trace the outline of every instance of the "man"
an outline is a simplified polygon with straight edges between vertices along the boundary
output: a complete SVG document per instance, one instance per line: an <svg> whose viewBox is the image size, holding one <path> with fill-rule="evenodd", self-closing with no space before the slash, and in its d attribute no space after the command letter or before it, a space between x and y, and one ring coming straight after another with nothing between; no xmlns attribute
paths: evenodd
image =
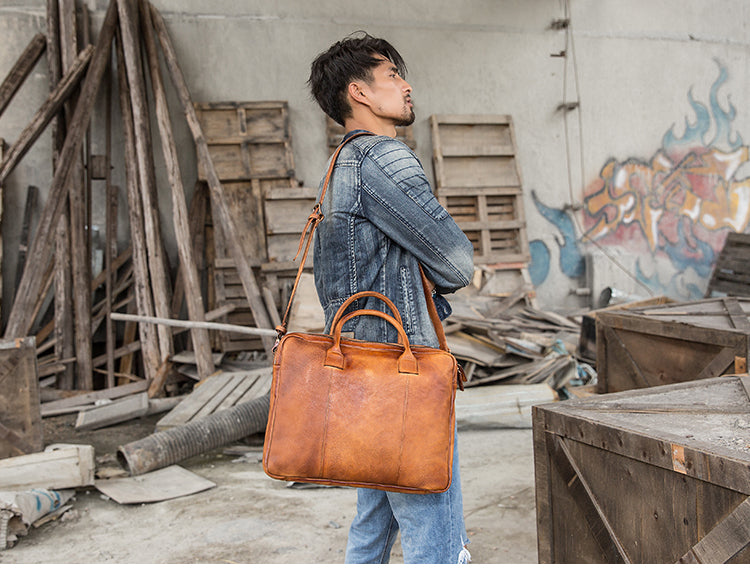
<svg viewBox="0 0 750 582"><path fill-rule="evenodd" d="M437 335L428 313L419 270L420 263L431 285L441 319L451 312L442 294L453 292L469 284L473 273L473 246L433 194L422 167L412 150L396 138L396 127L410 125L415 119L410 85L404 80L405 66L402 57L387 41L362 34L339 41L313 61L309 83L313 95L326 114L345 127L347 135L358 135L340 150L321 212L325 217L316 230L314 245L314 271L317 290L325 314L327 332L337 308L354 293L367 290L381 292L398 306L410 343L438 347ZM350 528L346 554L346 563L387 563L399 530L405 563L467 563L469 558L463 512L457 448L455 448L452 487L441 494L408 494L358 489L357 514ZM397 342L397 331L381 318L359 317L346 323L343 330L362 340ZM366 298L356 308L387 310L378 299Z"/></svg>

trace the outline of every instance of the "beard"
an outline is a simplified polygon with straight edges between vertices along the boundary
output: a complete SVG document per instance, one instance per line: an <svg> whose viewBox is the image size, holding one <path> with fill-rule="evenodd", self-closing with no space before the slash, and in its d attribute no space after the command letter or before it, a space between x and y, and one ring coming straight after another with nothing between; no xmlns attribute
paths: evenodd
<svg viewBox="0 0 750 582"><path fill-rule="evenodd" d="M404 127L409 126L413 124L415 120L415 114L414 109L407 106L402 116L396 120L396 127Z"/></svg>

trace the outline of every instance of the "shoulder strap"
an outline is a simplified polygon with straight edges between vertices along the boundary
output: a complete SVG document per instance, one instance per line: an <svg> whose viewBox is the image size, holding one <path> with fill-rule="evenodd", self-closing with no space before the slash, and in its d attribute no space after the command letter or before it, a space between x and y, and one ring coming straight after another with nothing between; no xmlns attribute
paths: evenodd
<svg viewBox="0 0 750 582"><path fill-rule="evenodd" d="M293 287L292 288L285 313L281 324L276 328L279 338L286 333L289 314L294 296L299 283L313 238L314 232L318 225L324 218L324 216L321 211L321 206L325 197L336 160L342 148L351 140L362 135L374 135L370 132L359 132L348 137L340 144L332 155L319 199L313 208L301 235L297 253L294 260L298 258L303 249L304 244L304 250Z"/></svg>

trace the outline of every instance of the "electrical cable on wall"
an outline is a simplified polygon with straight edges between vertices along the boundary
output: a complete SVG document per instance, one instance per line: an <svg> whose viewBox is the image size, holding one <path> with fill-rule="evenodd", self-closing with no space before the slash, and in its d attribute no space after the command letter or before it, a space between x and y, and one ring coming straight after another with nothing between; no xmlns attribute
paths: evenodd
<svg viewBox="0 0 750 582"><path fill-rule="evenodd" d="M561 55L564 60L562 105L558 108L563 110L567 170L570 205L574 222L581 233L581 241L593 244L603 255L652 296L654 292L613 256L609 253L596 241L588 237L580 222L577 212L582 206L575 201L573 182L568 117L569 112L576 110L578 118L579 144L580 178L581 189L583 190L585 182L585 167L583 137L583 127L581 111L580 87L570 9L570 0L562 0L563 6L563 19L555 27L565 29L565 44ZM568 85L568 58L573 69L574 81L575 100L571 102L567 101Z"/></svg>

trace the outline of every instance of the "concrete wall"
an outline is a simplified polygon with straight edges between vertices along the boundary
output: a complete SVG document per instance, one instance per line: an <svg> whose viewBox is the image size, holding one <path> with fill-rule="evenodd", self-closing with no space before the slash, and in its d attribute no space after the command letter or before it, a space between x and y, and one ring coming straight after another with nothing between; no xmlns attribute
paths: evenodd
<svg viewBox="0 0 750 582"><path fill-rule="evenodd" d="M542 306L552 309L573 309L589 305L606 285L639 297L664 293L679 299L701 297L727 230L744 230L750 216L750 192L743 135L750 135L750 113L747 106L750 5L743 0L656 0L381 0L377 2L354 0L212 0L152 0L166 21L195 101L285 100L289 103L297 177L309 186L317 185L327 157L324 116L308 96L306 82L311 60L335 41L360 28L390 40L406 59L418 116L414 129L418 153L431 177L430 114L512 114L524 186L527 225L532 254L531 272ZM4 186L3 312L7 312L15 278L15 259L27 185L37 185L44 195L51 179L49 132L44 134ZM0 0L0 76L4 76L36 31L45 31L45 0ZM12 144L48 93L46 65L43 58L0 121L0 136ZM196 174L193 142L173 100L173 115L187 191L191 193ZM165 241L173 241L169 192L162 177L161 201ZM87 0L94 32L100 28L107 0ZM102 153L103 110L101 100L95 116L94 153ZM114 177L124 190L123 165L116 163ZM558 29L551 23L569 16L571 27ZM94 201L95 216L104 217L100 197ZM115 160L122 159L121 142L115 137ZM566 112L559 107L563 102L580 104ZM594 296L575 294L588 286ZM127 230L127 218L121 215L121 232Z"/></svg>

